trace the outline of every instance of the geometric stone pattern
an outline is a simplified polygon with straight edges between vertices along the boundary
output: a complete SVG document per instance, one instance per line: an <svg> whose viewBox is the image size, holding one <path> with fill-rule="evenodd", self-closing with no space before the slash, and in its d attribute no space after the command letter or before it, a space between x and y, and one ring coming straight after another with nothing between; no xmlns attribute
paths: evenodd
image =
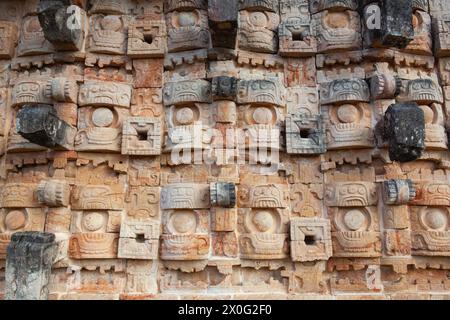
<svg viewBox="0 0 450 320"><path fill-rule="evenodd" d="M447 0L414 1L254 0L205 1L19 0L0 2L0 299L19 297L39 299L101 299L278 298L355 299L450 298L450 154L447 149L450 130L450 6ZM9 286L19 276L23 281L16 287ZM379 29L375 7L380 7ZM48 249L53 256L42 256Z"/></svg>

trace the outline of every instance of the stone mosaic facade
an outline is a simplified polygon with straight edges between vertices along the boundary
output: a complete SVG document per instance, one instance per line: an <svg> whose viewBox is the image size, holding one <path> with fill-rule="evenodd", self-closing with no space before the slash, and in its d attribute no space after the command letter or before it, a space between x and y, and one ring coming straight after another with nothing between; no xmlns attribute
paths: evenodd
<svg viewBox="0 0 450 320"><path fill-rule="evenodd" d="M0 5L0 299L172 299L203 298L226 299L450 299L450 155L447 148L450 125L450 4L448 0L74 0L1 0ZM253 152L251 142L256 143L265 152Z"/></svg>

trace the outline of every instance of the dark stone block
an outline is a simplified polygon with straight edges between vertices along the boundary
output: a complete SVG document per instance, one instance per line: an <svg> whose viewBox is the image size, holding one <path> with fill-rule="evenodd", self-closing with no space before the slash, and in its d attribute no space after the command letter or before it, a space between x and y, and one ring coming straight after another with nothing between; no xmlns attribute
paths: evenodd
<svg viewBox="0 0 450 320"><path fill-rule="evenodd" d="M239 0L239 10L260 11L265 11L278 12L279 8L279 0ZM221 0L225 3L229 2L225 1Z"/></svg>
<svg viewBox="0 0 450 320"><path fill-rule="evenodd" d="M213 47L219 47L233 49L236 47L237 32L238 26L237 20L238 16L237 0L224 1L222 0L210 0L208 4L208 15L212 44Z"/></svg>
<svg viewBox="0 0 450 320"><path fill-rule="evenodd" d="M68 8L71 6L70 0L41 0L38 7L38 17L44 33L44 37L54 45L56 49L64 51L66 50L77 51L82 49L83 40L85 36L84 11L78 7L79 11L78 22L75 24L75 13ZM69 26L73 26L70 29Z"/></svg>
<svg viewBox="0 0 450 320"><path fill-rule="evenodd" d="M50 105L44 105L26 105L17 113L16 120L16 128L18 133L26 139L33 143L53 149L63 149L68 150L73 149L73 144L76 130L64 121L58 118L57 113L54 107Z"/></svg>
<svg viewBox="0 0 450 320"><path fill-rule="evenodd" d="M6 287L5 296L7 300L45 300L48 296L48 281L50 276L52 264L57 252L57 245L55 241L55 235L50 233L36 232L19 232L12 235L11 241L7 248L6 269L5 273Z"/></svg>
<svg viewBox="0 0 450 320"><path fill-rule="evenodd" d="M233 208L236 204L236 194L235 187L234 183L222 182L215 182L210 185L210 201L212 206L228 208Z"/></svg>
<svg viewBox="0 0 450 320"><path fill-rule="evenodd" d="M412 0L381 0L377 1L369 0L364 0L360 2L360 13L363 20L364 29L363 36L365 47L393 47L401 49L405 48L414 38L414 29L412 21L413 13L413 9Z"/></svg>
<svg viewBox="0 0 450 320"><path fill-rule="evenodd" d="M221 76L212 78L212 91L214 100L235 100L237 93L237 79L232 77L224 76Z"/></svg>
<svg viewBox="0 0 450 320"><path fill-rule="evenodd" d="M414 38L414 30L412 22L413 11L412 6L412 0L381 0L381 30L382 42L384 46L389 46L399 48L405 48Z"/></svg>
<svg viewBox="0 0 450 320"><path fill-rule="evenodd" d="M389 155L391 160L403 162L414 161L420 157L425 147L425 121L423 112L416 103L398 103L390 106L386 112L384 118L384 129L383 133L384 139L389 142Z"/></svg>

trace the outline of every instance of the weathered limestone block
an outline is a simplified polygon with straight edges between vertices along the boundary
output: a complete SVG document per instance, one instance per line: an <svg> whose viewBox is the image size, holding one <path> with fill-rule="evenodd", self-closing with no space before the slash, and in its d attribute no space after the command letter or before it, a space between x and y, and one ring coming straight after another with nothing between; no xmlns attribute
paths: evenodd
<svg viewBox="0 0 450 320"><path fill-rule="evenodd" d="M48 209L46 213L45 232L53 233L57 234L58 233L62 233L66 234L70 233L71 216L71 209L64 207L54 207Z"/></svg>
<svg viewBox="0 0 450 320"><path fill-rule="evenodd" d="M208 0L180 0L182 1L176 0L164 0L164 9L165 13L177 10L194 9L203 9L203 10L207 9L208 4Z"/></svg>
<svg viewBox="0 0 450 320"><path fill-rule="evenodd" d="M404 89L397 98L399 102L415 102L419 104L419 105L424 104L438 103L441 104L443 103L443 94L442 89L439 84L431 79L413 79L415 80L410 80L405 84Z"/></svg>
<svg viewBox="0 0 450 320"><path fill-rule="evenodd" d="M416 6L409 0L394 1L388 0L381 0L379 1L365 1L360 4L364 19L364 42L366 47L393 47L401 49L407 48L409 44L414 41L415 31L419 34L421 26L425 26L421 18L428 14L420 11L415 11L416 16L412 13ZM418 37L412 47L416 47L419 43L423 44L423 38ZM426 25L430 26L427 21Z"/></svg>
<svg viewBox="0 0 450 320"><path fill-rule="evenodd" d="M168 52L175 52L207 48L209 48L211 40L208 24L208 18L207 11L203 10L194 9L189 11L175 11L171 12L166 15L166 22L168 35L167 42Z"/></svg>
<svg viewBox="0 0 450 320"><path fill-rule="evenodd" d="M406 162L415 160L420 157L425 146L425 121L423 111L418 107L416 103L410 103L406 104L394 104L389 107L384 116L384 139L389 142L389 156L392 161Z"/></svg>
<svg viewBox="0 0 450 320"><path fill-rule="evenodd" d="M178 105L192 103L211 103L212 101L211 83L205 80L194 80L192 81L184 81L173 83L166 83L163 90L163 100L165 106Z"/></svg>
<svg viewBox="0 0 450 320"><path fill-rule="evenodd" d="M23 208L14 207L10 208L5 208L1 209L0 214L0 233L6 236L9 235L6 240L10 241L10 235L16 232L35 231L44 231L44 227L46 218L46 214L42 208ZM6 251L2 252L5 253Z"/></svg>
<svg viewBox="0 0 450 320"><path fill-rule="evenodd" d="M450 56L450 13L446 13L440 16L433 17L433 32L435 47L435 52L438 57Z"/></svg>
<svg viewBox="0 0 450 320"><path fill-rule="evenodd" d="M414 37L412 41L408 44L404 50L416 54L433 55L433 47L432 24L431 17L428 13L418 10L414 12L413 17Z"/></svg>
<svg viewBox="0 0 450 320"><path fill-rule="evenodd" d="M25 105L17 114L16 129L19 134L29 141L39 145L54 149L60 149L69 150L73 149L76 130L67 123L58 117L56 109L52 106L38 104L40 105Z"/></svg>
<svg viewBox="0 0 450 320"><path fill-rule="evenodd" d="M278 106L285 106L285 89L279 80L275 79L265 79L263 80L242 80L238 81L237 92L237 103L242 104L249 104L254 103L260 105L264 105L266 104Z"/></svg>
<svg viewBox="0 0 450 320"><path fill-rule="evenodd" d="M235 100L237 95L237 85L238 81L235 77L222 76L212 78L212 94L214 100Z"/></svg>
<svg viewBox="0 0 450 320"><path fill-rule="evenodd" d="M414 10L421 10L427 12L428 12L429 8L429 0L412 0L413 11Z"/></svg>
<svg viewBox="0 0 450 320"><path fill-rule="evenodd" d="M77 233L71 235L69 242L69 257L73 259L112 259L117 258L118 242L119 235L115 233Z"/></svg>
<svg viewBox="0 0 450 320"><path fill-rule="evenodd" d="M75 150L78 151L115 152L121 152L122 130L123 119L128 115L128 110L122 108L108 107L92 107L91 106L78 108L78 131L75 138Z"/></svg>
<svg viewBox="0 0 450 320"><path fill-rule="evenodd" d="M235 185L232 183L220 182L210 183L210 200L211 206L218 207L229 208L233 208L236 204L236 196Z"/></svg>
<svg viewBox="0 0 450 320"><path fill-rule="evenodd" d="M290 240L291 238L291 256L293 261L299 261L303 262L319 260L328 260L332 254L332 248L330 226L329 220L324 219L299 218L291 220Z"/></svg>
<svg viewBox="0 0 450 320"><path fill-rule="evenodd" d="M411 180L389 180L384 182L382 186L383 194L383 202L388 205L402 205L407 204L416 197L416 190Z"/></svg>
<svg viewBox="0 0 450 320"><path fill-rule="evenodd" d="M118 233L120 230L122 218L122 211L118 210L117 211L109 210L97 210L95 211L85 210L83 211L72 211L72 217L71 221L70 230L73 233L106 233L104 232Z"/></svg>
<svg viewBox="0 0 450 320"><path fill-rule="evenodd" d="M37 15L31 15L25 17L22 21L22 31L21 31L17 48L17 56L21 57L25 56L46 54L54 52L53 46L46 38L45 40L44 32L40 24L39 19Z"/></svg>
<svg viewBox="0 0 450 320"><path fill-rule="evenodd" d="M409 217L408 206L404 205L392 205L383 207L383 215L384 227L387 229L394 229L399 230L408 229L410 225L410 221Z"/></svg>
<svg viewBox="0 0 450 320"><path fill-rule="evenodd" d="M381 27L382 41L383 45L400 48L405 47L413 39L414 33L414 29L412 23L412 18L413 14L412 7L412 0L381 0Z"/></svg>
<svg viewBox="0 0 450 320"><path fill-rule="evenodd" d="M325 188L325 204L330 207L363 207L376 205L378 202L378 196L376 184L371 182L357 181L351 181L347 182L335 182L331 184L327 184Z"/></svg>
<svg viewBox="0 0 450 320"><path fill-rule="evenodd" d="M409 256L411 253L411 238L409 230L386 230L384 233L384 244L387 256Z"/></svg>
<svg viewBox="0 0 450 320"><path fill-rule="evenodd" d="M5 275L6 286L5 295L5 300L47 300L49 292L49 283L52 264L55 257L57 248L54 234L38 232L21 232L13 235L7 250L6 268Z"/></svg>
<svg viewBox="0 0 450 320"><path fill-rule="evenodd" d="M126 14L127 12L128 2L127 0L123 1L115 0L94 0L96 1L92 1L92 5L90 9L90 13L97 13L118 14Z"/></svg>
<svg viewBox="0 0 450 320"><path fill-rule="evenodd" d="M166 25L164 20L159 20L137 19L137 20L130 22L128 33L128 40L127 55L133 58L142 58L163 57L167 50L166 35Z"/></svg>
<svg viewBox="0 0 450 320"><path fill-rule="evenodd" d="M218 123L235 124L237 120L237 110L235 102L231 101L223 100L219 101L216 101L214 104L216 108L216 116L215 121Z"/></svg>
<svg viewBox="0 0 450 320"><path fill-rule="evenodd" d="M65 181L57 180L42 180L36 190L37 194L37 198L39 202L47 205L53 207L64 207L69 205L70 193L70 186Z"/></svg>
<svg viewBox="0 0 450 320"><path fill-rule="evenodd" d="M223 1L219 0L208 0L208 12L209 26L211 34L212 46L215 47L233 49L236 47L238 23L238 0Z"/></svg>
<svg viewBox="0 0 450 320"><path fill-rule="evenodd" d="M17 27L13 22L1 21L0 24L0 42L1 40L0 49L0 58L5 59L9 59L14 56L15 48L17 41L18 34Z"/></svg>
<svg viewBox="0 0 450 320"><path fill-rule="evenodd" d="M162 188L161 195L161 209L203 209L210 208L210 189L208 184L200 184L181 183L177 184L172 184L168 186Z"/></svg>
<svg viewBox="0 0 450 320"><path fill-rule="evenodd" d="M161 154L162 136L162 131L160 119L139 117L128 117L123 125L122 140L122 154L141 155L157 155Z"/></svg>
<svg viewBox="0 0 450 320"><path fill-rule="evenodd" d="M200 260L207 259L210 251L210 237L208 233L209 225L209 215L207 211L191 210L183 210L179 209L165 212L163 216L163 234L161 235L160 258L163 260Z"/></svg>
<svg viewBox="0 0 450 320"><path fill-rule="evenodd" d="M218 232L231 232L236 229L237 217L237 209L233 208L220 208L216 207L211 209L211 230Z"/></svg>
<svg viewBox="0 0 450 320"><path fill-rule="evenodd" d="M162 89L158 88L139 88L133 90L132 94L131 103L131 107L130 112L132 116L157 117L161 116L163 113L163 108Z"/></svg>
<svg viewBox="0 0 450 320"><path fill-rule="evenodd" d="M314 184L308 184L296 183L290 185L290 193L291 213L292 217L313 218L322 216L323 186L324 185L316 183Z"/></svg>
<svg viewBox="0 0 450 320"><path fill-rule="evenodd" d="M118 247L118 258L153 260L158 258L159 223L150 220L136 221L127 220L122 222L120 230L120 237Z"/></svg>
<svg viewBox="0 0 450 320"><path fill-rule="evenodd" d="M354 0L311 0L313 1L309 1L311 13L316 13L322 11L331 9L337 11L342 11L347 9L350 10L357 10L358 6L358 1Z"/></svg>
<svg viewBox="0 0 450 320"><path fill-rule="evenodd" d="M11 183L7 183L1 187L1 191L2 197L0 202L2 207L10 208L17 207L29 207L27 208L41 207L34 192L38 184L14 182Z"/></svg>
<svg viewBox="0 0 450 320"><path fill-rule="evenodd" d="M126 53L127 45L127 37L128 23L125 17L121 15L111 15L97 14L90 17L90 29L88 47L89 52L94 53L114 55L122 55Z"/></svg>
<svg viewBox="0 0 450 320"><path fill-rule="evenodd" d="M322 106L322 113L326 127L327 137L327 150L337 150L349 148L355 149L358 148L370 148L374 146L374 138L371 123L372 118L370 105L366 103L348 103L335 106Z"/></svg>
<svg viewBox="0 0 450 320"><path fill-rule="evenodd" d="M279 1L277 0L272 1L270 0L240 0L239 3L239 10L260 11L264 11L278 12L279 10Z"/></svg>
<svg viewBox="0 0 450 320"><path fill-rule="evenodd" d="M134 186L129 188L126 197L126 202L129 203L127 213L128 217L138 220L143 219L156 218L160 218L160 207L159 203L160 199L160 188L156 187L144 186ZM142 172L141 176L145 176ZM142 168L140 172L144 171Z"/></svg>
<svg viewBox="0 0 450 320"><path fill-rule="evenodd" d="M76 82L66 77L57 77L53 78L47 77L26 77L16 82L13 88L12 95L12 102L13 106L21 106L32 103L45 104L53 104L53 102L59 102L76 103L78 94L78 86Z"/></svg>
<svg viewBox="0 0 450 320"><path fill-rule="evenodd" d="M310 116L299 114L301 115L290 115L286 117L286 136L287 154L321 154L326 152L325 137L325 131L322 116L320 115Z"/></svg>
<svg viewBox="0 0 450 320"><path fill-rule="evenodd" d="M375 100L385 99L389 99L397 97L400 93L401 88L402 84L400 79L394 75L386 73L382 74L378 74L370 78L370 88L371 98Z"/></svg>
<svg viewBox="0 0 450 320"><path fill-rule="evenodd" d="M238 241L240 254L241 259L258 260L276 260L286 258L289 254L289 246L287 224L288 218L286 210L278 209L271 207L269 202L265 204L260 204L261 208L258 207L250 209L239 209L238 226L240 234Z"/></svg>
<svg viewBox="0 0 450 320"><path fill-rule="evenodd" d="M121 210L124 206L124 186L117 184L113 185L75 185L71 194L71 203L72 209L79 210Z"/></svg>
<svg viewBox="0 0 450 320"><path fill-rule="evenodd" d="M278 42L277 31L279 23L279 14L267 11L249 11L243 10L239 12L238 44L240 48L251 51L265 53L276 53L278 50Z"/></svg>
<svg viewBox="0 0 450 320"><path fill-rule="evenodd" d="M327 52L339 50L356 50L360 49L362 45L361 36L361 31L360 18L357 12L348 10L340 12L333 12L326 10L313 15L312 25L313 25L314 34L317 38L317 48L318 52Z"/></svg>
<svg viewBox="0 0 450 320"><path fill-rule="evenodd" d="M182 260L180 261L200 260L207 259L209 254L210 240L209 235L181 234L168 234L161 236L160 258L163 260Z"/></svg>
<svg viewBox="0 0 450 320"><path fill-rule="evenodd" d="M287 58L284 64L285 82L287 87L316 87L316 75L315 58Z"/></svg>
<svg viewBox="0 0 450 320"><path fill-rule="evenodd" d="M159 88L163 86L163 59L151 58L153 59L133 59L133 66L134 76L133 87L136 88Z"/></svg>
<svg viewBox="0 0 450 320"><path fill-rule="evenodd" d="M305 17L309 16L309 1L305 0L279 0L279 6L281 18L283 19L287 17L293 17L298 16Z"/></svg>
<svg viewBox="0 0 450 320"><path fill-rule="evenodd" d="M40 0L38 7L38 15L40 24L43 30L45 39L52 43L55 49L64 51L66 50L79 51L83 49L85 38L87 34L87 19L86 12L81 8L77 6L71 6L70 0Z"/></svg>
<svg viewBox="0 0 450 320"><path fill-rule="evenodd" d="M316 86L312 87L308 87L300 86L302 87L290 88L286 88L287 114L304 114L310 116L315 114L319 114L319 94L318 90Z"/></svg>
<svg viewBox="0 0 450 320"><path fill-rule="evenodd" d="M238 198L238 207L243 208L284 208L288 207L289 201L289 193L286 185L275 184L263 185L265 184L256 185L252 185L240 184L238 187L237 200Z"/></svg>
<svg viewBox="0 0 450 320"><path fill-rule="evenodd" d="M326 83L322 84L320 88L320 101L322 105L340 103L365 102L370 102L370 92L369 87L366 82L362 79L353 78L355 79L341 79Z"/></svg>
<svg viewBox="0 0 450 320"><path fill-rule="evenodd" d="M325 261L319 261L313 264L295 263L295 270L291 271L285 270L281 271L282 277L287 277L289 280L288 291L290 294L307 293L317 293L326 294L328 290L327 287L328 286L325 277L324 279Z"/></svg>
<svg viewBox="0 0 450 320"><path fill-rule="evenodd" d="M307 17L291 17L283 19L279 26L278 32L279 38L279 54L283 56L309 56L314 55L317 51L317 41L312 28L310 17L306 16Z"/></svg>
<svg viewBox="0 0 450 320"><path fill-rule="evenodd" d="M426 206L450 206L450 197L449 193L450 189L450 184L446 181L442 181L437 180L433 181L413 181L416 189L416 197L411 200L411 204L415 205Z"/></svg>
<svg viewBox="0 0 450 320"><path fill-rule="evenodd" d="M448 207L436 206L426 206L416 207L410 207L411 229L412 255L425 256L450 256L450 251L449 240L450 234L449 225L450 213Z"/></svg>

